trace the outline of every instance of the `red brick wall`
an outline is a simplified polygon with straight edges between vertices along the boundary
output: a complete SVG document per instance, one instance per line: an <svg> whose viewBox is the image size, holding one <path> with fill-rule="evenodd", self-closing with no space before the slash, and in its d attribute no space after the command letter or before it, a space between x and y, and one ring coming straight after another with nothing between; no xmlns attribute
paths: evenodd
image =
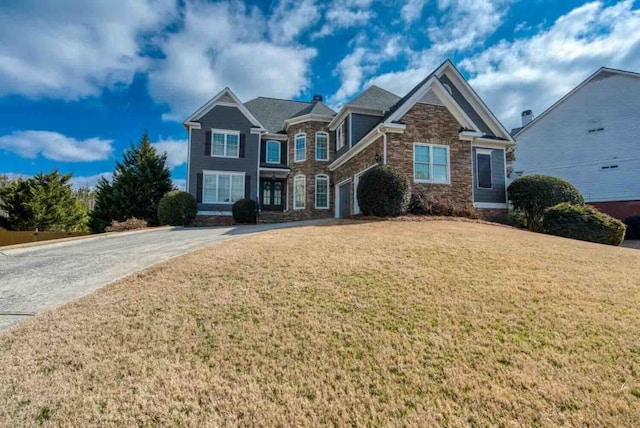
<svg viewBox="0 0 640 428"><path fill-rule="evenodd" d="M621 220L629 216L634 215L640 215L640 201L612 201L610 202L593 202L588 204L593 206L599 210L605 213Z"/></svg>

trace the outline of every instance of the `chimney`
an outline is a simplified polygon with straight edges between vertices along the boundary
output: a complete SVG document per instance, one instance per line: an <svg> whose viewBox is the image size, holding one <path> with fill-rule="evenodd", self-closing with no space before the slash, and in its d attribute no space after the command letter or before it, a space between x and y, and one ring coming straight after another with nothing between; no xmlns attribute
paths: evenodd
<svg viewBox="0 0 640 428"><path fill-rule="evenodd" d="M534 116L532 112L532 110L526 110L522 112L522 127L524 127L534 120Z"/></svg>
<svg viewBox="0 0 640 428"><path fill-rule="evenodd" d="M312 100L313 103L319 102L323 102L323 96L319 94L314 94Z"/></svg>

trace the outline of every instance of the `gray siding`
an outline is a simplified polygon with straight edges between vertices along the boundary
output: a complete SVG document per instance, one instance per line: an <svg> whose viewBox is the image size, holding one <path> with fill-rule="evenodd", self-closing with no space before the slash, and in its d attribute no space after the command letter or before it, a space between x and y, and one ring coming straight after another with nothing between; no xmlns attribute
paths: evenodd
<svg viewBox="0 0 640 428"><path fill-rule="evenodd" d="M368 133L380 122L381 118L376 116L353 113L351 121L352 128L351 130L352 146L356 144Z"/></svg>
<svg viewBox="0 0 640 428"><path fill-rule="evenodd" d="M474 196L474 202L483 203L506 203L506 198L505 189L506 191L505 177L506 167L504 161L504 149L480 148L484 150L491 150L492 181L493 189L482 189L477 186L476 149L474 146L472 153L473 176Z"/></svg>
<svg viewBox="0 0 640 428"><path fill-rule="evenodd" d="M458 89L449 79L445 74L440 77L440 81L445 84L449 85L452 91L452 96L473 122L479 127L481 131L487 135L495 136L489 127L483 120Z"/></svg>
<svg viewBox="0 0 640 428"><path fill-rule="evenodd" d="M191 149L189 163L189 187L188 192L198 199L198 175L204 170L241 171L246 172L245 193L245 197L256 199L258 182L257 173L257 168L259 152L259 136L250 132L252 124L236 107L216 106L200 120L201 129L191 131ZM240 148L240 158L217 158L205 155L205 145L206 135L212 128L232 130L236 130L243 134L241 142L244 137L244 151ZM225 204L206 204L198 203L198 209L204 211L231 211L231 205Z"/></svg>

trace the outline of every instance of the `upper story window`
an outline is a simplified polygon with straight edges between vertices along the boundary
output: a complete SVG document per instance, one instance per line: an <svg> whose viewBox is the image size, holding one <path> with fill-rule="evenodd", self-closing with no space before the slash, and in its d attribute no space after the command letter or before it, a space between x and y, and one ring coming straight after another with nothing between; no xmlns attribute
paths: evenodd
<svg viewBox="0 0 640 428"><path fill-rule="evenodd" d="M294 162L304 161L306 158L306 134L300 133L295 136L294 157Z"/></svg>
<svg viewBox="0 0 640 428"><path fill-rule="evenodd" d="M449 147L445 145L433 145L421 143L414 143L414 182L446 184L450 183L449 168Z"/></svg>
<svg viewBox="0 0 640 428"><path fill-rule="evenodd" d="M476 165L477 187L480 189L493 189L492 180L492 150L486 150L476 149Z"/></svg>
<svg viewBox="0 0 640 428"><path fill-rule="evenodd" d="M326 175L317 175L315 178L315 209L329 209L329 177Z"/></svg>
<svg viewBox="0 0 640 428"><path fill-rule="evenodd" d="M281 145L279 141L267 141L266 152L266 162L273 164L281 164Z"/></svg>
<svg viewBox="0 0 640 428"><path fill-rule="evenodd" d="M306 189L306 177L303 175L299 175L294 178L293 185L293 197L294 209L305 209Z"/></svg>
<svg viewBox="0 0 640 428"><path fill-rule="evenodd" d="M241 173L214 171L203 171L203 195L202 199L203 203L231 204L244 197L245 187L245 174Z"/></svg>
<svg viewBox="0 0 640 428"><path fill-rule="evenodd" d="M237 131L222 130L216 129L212 129L212 149L211 153L213 157L218 157L239 158L239 147L240 133Z"/></svg>
<svg viewBox="0 0 640 428"><path fill-rule="evenodd" d="M322 161L329 161L329 134L325 132L316 132L315 137L315 159Z"/></svg>
<svg viewBox="0 0 640 428"><path fill-rule="evenodd" d="M336 151L340 150L345 144L345 122L342 122L338 127L336 130Z"/></svg>

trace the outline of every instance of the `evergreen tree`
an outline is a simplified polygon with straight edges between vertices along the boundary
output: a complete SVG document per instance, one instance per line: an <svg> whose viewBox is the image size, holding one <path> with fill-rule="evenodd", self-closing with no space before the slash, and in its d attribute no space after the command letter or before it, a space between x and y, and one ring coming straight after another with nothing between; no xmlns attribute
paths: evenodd
<svg viewBox="0 0 640 428"><path fill-rule="evenodd" d="M96 233L104 232L105 228L110 224L112 220L117 219L117 214L113 194L113 188L110 181L101 176L94 192L94 207L90 214L89 228Z"/></svg>
<svg viewBox="0 0 640 428"><path fill-rule="evenodd" d="M116 215L115 219L122 220L133 217L146 220L150 225L159 225L157 214L159 202L166 193L174 189L169 170L166 163L167 157L166 153L158 154L156 150L151 144L146 130L142 137L137 145L131 144L131 148L124 153L123 162L117 162L112 185L112 189Z"/></svg>
<svg viewBox="0 0 640 428"><path fill-rule="evenodd" d="M11 229L18 230L70 231L86 231L88 218L86 208L82 202L74 196L70 182L72 174L62 175L56 169L48 174L40 173L26 180L19 179L0 190L0 210L6 211L7 217L7 224Z"/></svg>

